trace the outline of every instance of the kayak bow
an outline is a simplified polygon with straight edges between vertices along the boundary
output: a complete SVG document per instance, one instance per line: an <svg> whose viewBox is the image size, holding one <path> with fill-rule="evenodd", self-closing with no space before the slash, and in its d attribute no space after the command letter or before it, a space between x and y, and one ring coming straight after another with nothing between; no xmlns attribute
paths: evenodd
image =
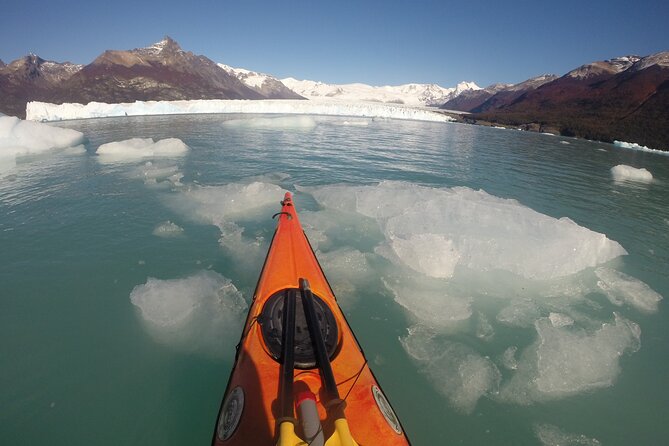
<svg viewBox="0 0 669 446"><path fill-rule="evenodd" d="M308 445L334 446L379 445L409 445L400 422L380 388L356 339L342 312L304 233L293 205L291 194L286 192L278 218L278 224L263 267L237 350L235 361L220 410L212 445L274 445L285 446Z"/></svg>

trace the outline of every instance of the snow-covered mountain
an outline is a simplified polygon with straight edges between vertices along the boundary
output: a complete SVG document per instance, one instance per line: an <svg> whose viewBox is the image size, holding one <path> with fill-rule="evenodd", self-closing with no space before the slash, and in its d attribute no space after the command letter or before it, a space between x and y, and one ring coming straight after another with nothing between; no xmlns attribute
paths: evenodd
<svg viewBox="0 0 669 446"><path fill-rule="evenodd" d="M407 84L396 86L372 86L362 83L340 84L329 84L321 82L308 80L298 80L290 77L280 80L283 84L300 95L309 99L322 99L375 102L403 104L413 106L438 106L466 91L481 89L473 82L461 82L455 87L445 88L435 84Z"/></svg>
<svg viewBox="0 0 669 446"><path fill-rule="evenodd" d="M303 97L288 88L280 81L271 75L255 72L241 68L236 68L220 63L216 64L229 74L235 77L248 87L256 91L265 97L271 99L303 99Z"/></svg>
<svg viewBox="0 0 669 446"><path fill-rule="evenodd" d="M268 74L255 72L244 68L236 68L221 63L217 64L229 74L233 75L248 87L257 91L267 97L271 97L275 94L285 98L289 91L297 98L318 99L348 101L377 102L415 106L438 106L466 91L481 89L474 82L461 82L456 87L445 88L435 84L420 84L414 83L395 86L372 86L362 83L340 84L329 84L318 81L304 80L298 80L290 77L280 80Z"/></svg>

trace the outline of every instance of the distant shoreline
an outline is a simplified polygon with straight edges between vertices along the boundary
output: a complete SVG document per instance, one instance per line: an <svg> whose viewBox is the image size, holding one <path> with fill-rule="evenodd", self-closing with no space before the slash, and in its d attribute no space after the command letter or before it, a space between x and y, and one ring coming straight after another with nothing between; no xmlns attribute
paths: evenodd
<svg viewBox="0 0 669 446"><path fill-rule="evenodd" d="M663 155L669 155L669 151L665 150L650 148L634 142L631 142L590 139L572 135L565 135L561 134L560 128L556 126L548 124L543 124L536 122L529 122L518 125L510 125L502 123L490 121L473 117L471 113L451 110L440 110L440 112L453 118L453 122L488 127L511 130L518 130L551 135L580 140L597 142L611 144L617 147L632 150L658 154Z"/></svg>
<svg viewBox="0 0 669 446"><path fill-rule="evenodd" d="M391 103L326 100L292 100L279 99L275 100L191 100L169 101L139 101L113 104L97 102L85 104L72 103L56 104L34 101L27 104L26 110L27 120L47 122L114 117L195 114L267 114L314 115L409 120L429 122L451 122L513 130L519 130L575 138L571 135L561 135L559 127L533 122L511 126L476 118L467 112L426 107L420 107ZM648 148L632 142L612 141L596 141L615 145L627 149L669 155L669 151ZM584 138L574 137L577 139L589 140Z"/></svg>

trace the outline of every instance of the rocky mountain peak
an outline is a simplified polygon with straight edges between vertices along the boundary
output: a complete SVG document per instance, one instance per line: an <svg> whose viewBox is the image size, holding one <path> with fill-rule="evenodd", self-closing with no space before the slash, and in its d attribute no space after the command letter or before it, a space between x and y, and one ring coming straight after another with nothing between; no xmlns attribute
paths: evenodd
<svg viewBox="0 0 669 446"><path fill-rule="evenodd" d="M632 68L635 71L639 71L656 65L662 67L669 67L669 52L660 52L641 58L637 58Z"/></svg>
<svg viewBox="0 0 669 446"><path fill-rule="evenodd" d="M630 55L603 61L598 61L583 65L567 73L565 77L581 80L589 79L602 76L612 76L628 69L640 59L638 56Z"/></svg>
<svg viewBox="0 0 669 446"><path fill-rule="evenodd" d="M135 51L145 53L156 56L167 54L171 54L178 53L183 51L179 44L169 36L165 36L161 41L155 43L148 47L142 48Z"/></svg>
<svg viewBox="0 0 669 446"><path fill-rule="evenodd" d="M41 77L40 67L45 62L42 58L30 52L29 54L10 63L7 67L10 71L18 75L27 79L33 79Z"/></svg>

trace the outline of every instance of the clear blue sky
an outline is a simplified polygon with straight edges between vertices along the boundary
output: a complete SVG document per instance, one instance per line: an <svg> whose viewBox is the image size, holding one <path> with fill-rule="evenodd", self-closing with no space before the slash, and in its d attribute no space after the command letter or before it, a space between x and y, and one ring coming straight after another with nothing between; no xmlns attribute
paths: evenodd
<svg viewBox="0 0 669 446"><path fill-rule="evenodd" d="M376 1L290 1L222 0L201 2L164 0L160 2L136 0L69 2L13 0L0 6L0 59L7 63L30 52L50 60L89 63L106 49L129 49L146 46L169 34L185 49L229 65L270 73L280 78L289 76L335 83L361 82L378 85L418 82L452 86L461 80L472 80L483 86L496 82L518 82L543 73L563 74L584 63L630 54L644 55L669 49L669 0L661 0L499 1Z"/></svg>

